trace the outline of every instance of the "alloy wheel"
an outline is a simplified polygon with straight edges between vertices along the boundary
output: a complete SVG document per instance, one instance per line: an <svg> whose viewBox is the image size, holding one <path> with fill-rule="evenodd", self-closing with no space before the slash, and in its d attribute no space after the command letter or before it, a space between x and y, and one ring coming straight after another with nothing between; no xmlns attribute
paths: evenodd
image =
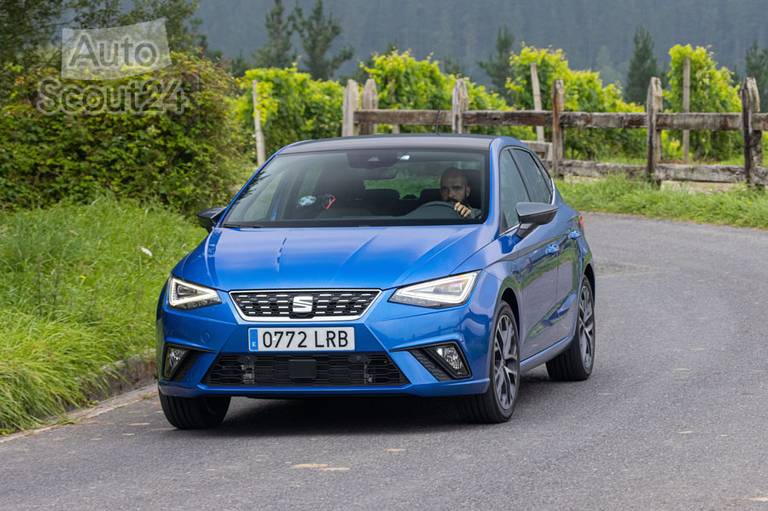
<svg viewBox="0 0 768 511"><path fill-rule="evenodd" d="M594 305L591 288L587 283L582 285L579 300L578 332L580 352L584 368L588 371L591 371L594 359L595 339L594 324Z"/></svg>
<svg viewBox="0 0 768 511"><path fill-rule="evenodd" d="M494 338L494 382L497 398L502 408L507 409L511 408L515 401L519 385L519 373L520 375L517 335L512 318L506 314L502 314L497 321Z"/></svg>

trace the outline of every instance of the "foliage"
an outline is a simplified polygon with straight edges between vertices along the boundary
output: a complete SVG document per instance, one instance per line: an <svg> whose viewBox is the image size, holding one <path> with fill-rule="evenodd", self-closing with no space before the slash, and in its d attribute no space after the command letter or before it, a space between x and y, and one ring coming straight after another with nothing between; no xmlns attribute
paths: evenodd
<svg viewBox="0 0 768 511"><path fill-rule="evenodd" d="M690 112L741 112L741 107L737 85L733 84L731 71L724 67L718 68L712 52L708 48L677 45L669 49L670 63L668 74L668 88L663 92L669 109L676 112L682 112L683 82L683 69L685 58L690 59ZM690 131L691 148L697 158L703 159L719 158L724 159L730 158L741 149L741 140L738 133L731 133L724 131ZM673 132L674 137L679 139L681 135Z"/></svg>
<svg viewBox="0 0 768 511"><path fill-rule="evenodd" d="M71 12L75 14L73 22L69 25L81 28L101 28L113 26L128 25L155 19L164 18L169 45L172 50L185 51L190 51L196 48L199 42L198 28L201 22L193 17L199 6L199 0L132 0L127 10L125 3L120 0L64 0L65 12Z"/></svg>
<svg viewBox="0 0 768 511"><path fill-rule="evenodd" d="M235 85L225 72L206 61L182 54L173 53L174 65L150 76L156 79L179 83L182 110L168 112L80 114L56 113L43 114L35 107L41 105L38 85L43 79L57 76L56 69L18 70L11 102L0 108L0 210L51 205L65 198L87 202L106 189L121 197L159 200L179 210L190 212L227 199L234 183L240 180L242 169L240 158L243 142L241 132L236 129L231 96ZM98 88L119 96L119 88L135 82L126 79L100 83ZM88 83L67 81L67 85L92 86Z"/></svg>
<svg viewBox="0 0 768 511"><path fill-rule="evenodd" d="M634 36L634 47L632 56L630 61L625 90L625 97L627 101L644 104L646 100L647 92L651 77L658 77L660 73L654 51L654 44L651 34L643 27L638 27Z"/></svg>
<svg viewBox="0 0 768 511"><path fill-rule="evenodd" d="M140 207L136 202L101 198L87 205L59 204L49 209L0 214L0 319L0 432L32 426L38 421L63 412L66 407L84 404L83 386L92 386L104 365L147 350L154 345L154 311L158 295L170 268L204 236L203 230L161 206Z"/></svg>
<svg viewBox="0 0 768 511"><path fill-rule="evenodd" d="M295 67L286 69L268 68L249 69L238 82L242 91L237 107L240 129L248 133L253 133L253 119L252 82L257 79L261 119L264 132L267 156L285 145L301 140L340 136L343 89L337 82L331 81L313 80L309 74L300 72Z"/></svg>
<svg viewBox="0 0 768 511"><path fill-rule="evenodd" d="M495 53L489 56L487 60L478 62L479 67L487 74L490 79L492 90L501 95L505 100L510 101L509 91L506 87L507 81L513 79L513 70L510 64L510 57L512 53L515 38L511 33L506 25L502 25L498 30L495 42Z"/></svg>
<svg viewBox="0 0 768 511"><path fill-rule="evenodd" d="M557 79L563 80L565 91L565 109L571 111L604 112L638 112L644 110L638 105L624 102L621 97L621 92L617 85L611 84L604 86L598 74L592 71L571 70L562 50L540 49L525 45L518 54L513 54L510 60L515 78L506 84L515 99L515 105L523 109L533 109L534 105L531 84L531 63L536 62L541 91L542 108L551 111L553 83ZM566 137L566 150L570 151L571 155L593 159L620 152L629 155L638 155L644 151L644 135L638 130L569 130Z"/></svg>
<svg viewBox="0 0 768 511"><path fill-rule="evenodd" d="M328 80L344 62L352 58L353 52L350 47L343 48L333 57L326 56L334 41L341 33L341 27L338 22L331 14L325 16L322 0L316 0L310 16L305 17L301 8L297 6L292 16L294 27L301 40L306 58L302 63L314 79L323 80Z"/></svg>
<svg viewBox="0 0 768 511"><path fill-rule="evenodd" d="M370 65L362 64L367 77L373 78L376 83L379 96L379 109L427 109L451 111L452 92L458 77L442 73L439 62L428 57L422 60L415 59L409 51L400 52L394 50L384 54L371 56ZM494 109L505 110L509 108L505 101L497 94L488 92L483 86L466 79L470 110L481 109ZM471 132L476 133L498 134L514 136L530 140L531 130L526 128L472 127ZM435 131L431 127L401 127L402 132L416 132Z"/></svg>
<svg viewBox="0 0 768 511"><path fill-rule="evenodd" d="M265 26L267 33L268 41L264 46L257 50L255 57L256 67L277 67L284 68L289 67L296 62L296 55L292 48L291 39L294 30L293 24L284 18L284 8L282 0L274 0L274 6L268 13L265 19Z"/></svg>
<svg viewBox="0 0 768 511"><path fill-rule="evenodd" d="M690 192L683 188L678 190L662 189L642 181L634 181L621 176L613 176L608 178L590 182L558 182L558 189L569 204L579 210L634 214L658 218L692 221L696 222L768 229L768 193L761 190L751 190L744 187L737 187L729 191L710 193L702 193Z"/></svg>
<svg viewBox="0 0 768 511"><path fill-rule="evenodd" d="M753 42L752 46L747 51L745 61L746 76L755 78L758 87L758 91L763 95L768 95L768 48L760 48L757 44L757 42Z"/></svg>

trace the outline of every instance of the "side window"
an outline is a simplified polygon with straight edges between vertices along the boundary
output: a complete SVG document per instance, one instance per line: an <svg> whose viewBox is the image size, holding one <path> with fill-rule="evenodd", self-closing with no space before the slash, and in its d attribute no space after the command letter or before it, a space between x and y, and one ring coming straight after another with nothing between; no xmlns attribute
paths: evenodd
<svg viewBox="0 0 768 511"><path fill-rule="evenodd" d="M538 166L531 155L527 152L522 150L515 150L514 153L515 158L532 201L548 203L551 202L551 186L547 179L543 176Z"/></svg>
<svg viewBox="0 0 768 511"><path fill-rule="evenodd" d="M518 223L518 218L516 210L516 205L520 202L526 202L530 200L524 184L522 180L519 172L508 149L504 149L501 153L500 158L500 204L502 213L504 214L507 222L507 226L512 226Z"/></svg>

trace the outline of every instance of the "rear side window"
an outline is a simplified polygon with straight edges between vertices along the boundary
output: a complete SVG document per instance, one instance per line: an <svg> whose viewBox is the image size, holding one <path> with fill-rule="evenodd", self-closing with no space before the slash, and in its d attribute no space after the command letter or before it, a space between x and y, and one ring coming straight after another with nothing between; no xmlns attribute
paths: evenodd
<svg viewBox="0 0 768 511"><path fill-rule="evenodd" d="M518 223L518 216L516 211L516 207L519 202L526 202L530 200L523 182L509 150L506 149L501 152L499 170L500 168L500 201L501 209L507 222L507 226L512 226Z"/></svg>
<svg viewBox="0 0 768 511"><path fill-rule="evenodd" d="M552 198L551 193L551 186L548 179L545 177L533 158L528 152L520 150L514 150L514 156L521 173L530 197L532 201L537 202L550 203Z"/></svg>

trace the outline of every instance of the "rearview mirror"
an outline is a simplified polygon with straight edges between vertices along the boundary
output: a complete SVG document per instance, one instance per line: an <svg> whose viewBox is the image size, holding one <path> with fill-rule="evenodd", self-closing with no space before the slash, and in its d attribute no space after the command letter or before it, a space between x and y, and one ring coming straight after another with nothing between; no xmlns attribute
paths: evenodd
<svg viewBox="0 0 768 511"><path fill-rule="evenodd" d="M210 233L217 222L220 216L226 208L224 207L214 207L202 211L197 214L198 223Z"/></svg>
<svg viewBox="0 0 768 511"><path fill-rule="evenodd" d="M545 203L533 202L521 202L517 204L516 209L518 215L520 226L518 233L522 238L537 226L546 224L552 221L558 210L558 206Z"/></svg>

